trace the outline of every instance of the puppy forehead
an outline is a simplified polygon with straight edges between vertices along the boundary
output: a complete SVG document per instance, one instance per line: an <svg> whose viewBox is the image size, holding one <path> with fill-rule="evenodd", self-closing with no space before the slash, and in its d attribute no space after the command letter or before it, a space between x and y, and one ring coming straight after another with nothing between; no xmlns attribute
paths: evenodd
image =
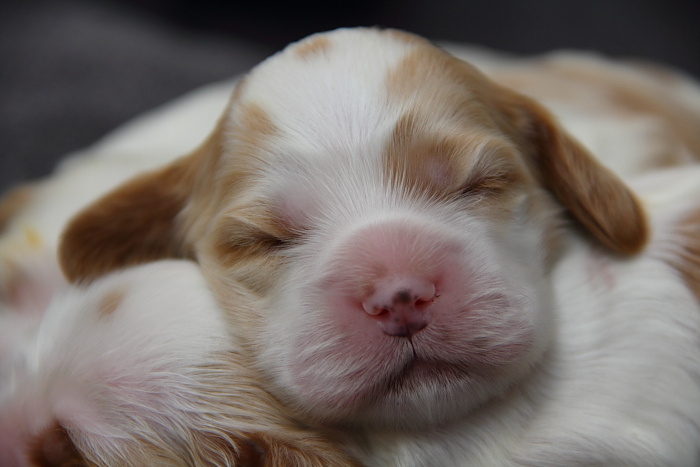
<svg viewBox="0 0 700 467"><path fill-rule="evenodd" d="M388 87L389 77L416 45L399 39L385 31L367 30L341 30L314 36L291 46L256 67L247 78L239 97L239 105L232 106L233 121L245 119L244 111L252 104L264 111L276 129L282 151L298 157L315 158L331 155L353 157L375 153L390 133L402 110L396 102L390 102Z"/></svg>
<svg viewBox="0 0 700 467"><path fill-rule="evenodd" d="M448 182L454 169L454 153L470 154L470 144L462 144L467 140L474 140L474 154L478 153L480 134L494 134L489 115L465 81L462 68L450 60L449 56L422 39L396 31L360 30L341 30L314 36L291 46L256 67L246 79L231 109L230 120L260 149L256 159L262 161L268 174L272 174L280 181L296 179L303 184L313 179L359 187L369 195L368 185L380 188L387 173L401 168L403 163L396 165L398 153L420 171L424 168L434 174L430 179ZM265 116L264 134L255 136L259 125L251 125L252 120L259 121L260 114ZM429 143L421 144L420 139L406 134L406 130L429 139ZM463 138L467 129L475 137ZM459 140L459 145L444 143Z"/></svg>

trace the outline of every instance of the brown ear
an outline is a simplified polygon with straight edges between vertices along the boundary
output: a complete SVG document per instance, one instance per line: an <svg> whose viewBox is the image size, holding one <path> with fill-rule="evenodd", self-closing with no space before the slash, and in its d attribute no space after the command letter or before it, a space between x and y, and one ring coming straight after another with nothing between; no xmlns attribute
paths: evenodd
<svg viewBox="0 0 700 467"><path fill-rule="evenodd" d="M206 223L207 214L203 212L209 198L206 194L210 192L219 157L222 152L224 119L222 117L214 130L199 148L162 169L140 175L118 187L80 212L69 222L62 235L58 250L59 262L64 273L70 282L88 282L115 269L165 258L194 258L192 239L187 236L194 225ZM192 212L198 217L194 219L183 214L183 210ZM199 198L195 193L204 193Z"/></svg>
<svg viewBox="0 0 700 467"><path fill-rule="evenodd" d="M177 216L187 202L193 177L189 170L189 158L184 158L159 171L144 174L124 184L86 208L70 221L63 233L58 251L59 261L64 273L71 282L89 281L114 269L164 258L184 257L189 254L177 235L176 226Z"/></svg>
<svg viewBox="0 0 700 467"><path fill-rule="evenodd" d="M572 137L565 132L547 111L535 103L528 100L526 105L529 116L530 137L534 152L534 161L544 184L585 228L600 242L615 252L623 254L635 254L641 251L646 244L649 236L646 217L642 206L627 186L613 173L596 160L593 155Z"/></svg>

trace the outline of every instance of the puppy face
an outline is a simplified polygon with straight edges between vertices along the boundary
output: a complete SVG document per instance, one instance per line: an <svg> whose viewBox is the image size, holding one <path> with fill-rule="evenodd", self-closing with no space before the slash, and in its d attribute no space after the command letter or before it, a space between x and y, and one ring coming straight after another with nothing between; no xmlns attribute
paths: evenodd
<svg viewBox="0 0 700 467"><path fill-rule="evenodd" d="M566 217L572 218L599 242L618 253L637 253L646 241L646 226L640 207L623 184L556 125L544 108L513 91L495 85L473 68L416 37L392 31L341 30L296 43L257 67L238 87L216 130L198 151L159 172L143 175L89 208L68 226L60 253L64 270L73 280L88 280L112 268L165 256L193 256L199 261L229 315L232 332L239 333L276 395L303 414L323 423L413 426L444 421L470 411L499 394L528 372L546 349L554 311L549 300L548 275L567 229Z"/></svg>

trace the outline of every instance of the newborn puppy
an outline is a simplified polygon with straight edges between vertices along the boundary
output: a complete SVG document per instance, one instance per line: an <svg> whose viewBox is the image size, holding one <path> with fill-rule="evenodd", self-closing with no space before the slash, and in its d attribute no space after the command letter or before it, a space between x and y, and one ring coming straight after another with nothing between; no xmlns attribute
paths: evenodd
<svg viewBox="0 0 700 467"><path fill-rule="evenodd" d="M47 305L56 289L65 284L56 256L59 236L68 220L89 203L140 172L157 167L171 161L178 155L196 146L207 134L224 106L234 84L223 83L200 89L125 125L86 150L71 155L59 165L55 173L45 179L19 186L0 197L0 299L1 319L22 321L33 327L40 320ZM11 340L12 336L0 329L0 333ZM144 151L148 151L148 157L141 157Z"/></svg>
<svg viewBox="0 0 700 467"><path fill-rule="evenodd" d="M230 332L239 338L269 389L291 409L313 423L344 428L353 451L368 465L692 465L696 459L699 415L692 410L681 416L681 408L699 402L697 352L686 346L695 339L697 303L675 268L647 257L631 264L624 256L639 254L648 243L649 231L643 208L630 190L583 147L536 101L493 81L473 67L417 37L394 31L355 29L317 35L293 45L259 65L239 85L213 133L199 149L163 169L136 178L86 209L67 226L59 253L63 270L72 281L88 282L113 269L166 257L196 258L225 310ZM667 296L680 297L668 306L690 326L679 352L689 363L667 352L636 365L645 352L673 346L673 339L635 320L635 309L645 303L644 320L664 314ZM654 406L648 417L631 415L646 404ZM645 288L654 300L630 292ZM656 373L662 383L646 385Z"/></svg>
<svg viewBox="0 0 700 467"><path fill-rule="evenodd" d="M164 261L115 273L84 288L72 288L56 294L35 334L0 361L0 466L23 466L279 466L347 466L353 464L323 436L303 430L285 415L277 401L261 389L251 373L242 365L237 345L226 331L223 317L197 266L190 262Z"/></svg>

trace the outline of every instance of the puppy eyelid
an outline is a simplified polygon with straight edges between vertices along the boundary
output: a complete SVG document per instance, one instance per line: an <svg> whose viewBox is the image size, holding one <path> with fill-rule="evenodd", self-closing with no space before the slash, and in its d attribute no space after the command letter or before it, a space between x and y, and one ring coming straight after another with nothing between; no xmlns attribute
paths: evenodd
<svg viewBox="0 0 700 467"><path fill-rule="evenodd" d="M231 220L225 229L226 235L226 246L230 248L249 249L261 249L268 251L280 249L288 245L288 241L261 228L249 222L240 220Z"/></svg>
<svg viewBox="0 0 700 467"><path fill-rule="evenodd" d="M497 194L507 187L513 179L512 175L504 172L503 173L476 175L469 177L459 190L459 197L466 197L474 195L484 196L483 195Z"/></svg>

